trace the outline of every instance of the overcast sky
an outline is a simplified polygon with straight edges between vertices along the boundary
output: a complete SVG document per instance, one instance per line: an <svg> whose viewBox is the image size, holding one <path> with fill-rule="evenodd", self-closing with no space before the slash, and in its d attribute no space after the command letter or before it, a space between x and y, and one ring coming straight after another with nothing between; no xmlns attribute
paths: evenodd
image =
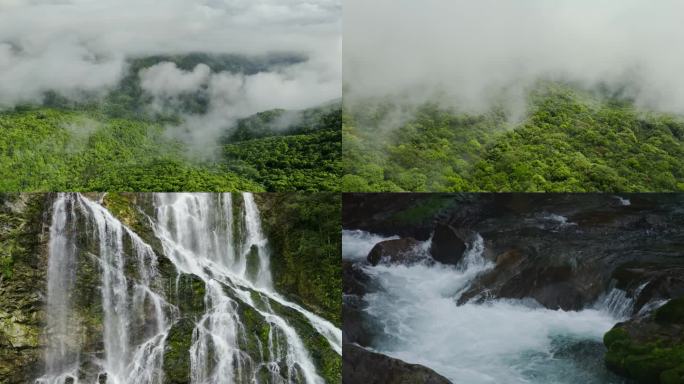
<svg viewBox="0 0 684 384"><path fill-rule="evenodd" d="M118 82L124 71L126 58L154 54L200 52L258 55L273 52L292 52L307 55L308 61L280 72L244 80L244 96L253 99L240 101L258 108L276 107L303 107L341 97L341 0L0 0L0 106L10 107L18 103L38 100L45 91L54 90L71 97L82 91L104 91ZM202 67L186 73L166 65L147 75L155 77L147 82L151 90L161 90L166 93L189 89L200 80L210 81L214 78ZM165 78L159 79L160 71L164 72Z"/></svg>
<svg viewBox="0 0 684 384"><path fill-rule="evenodd" d="M466 109L483 109L493 100L504 95L512 99L521 98L526 88L535 80L543 77L577 81L589 87L603 81L611 84L630 83L639 105L684 114L684 1L676 0L344 0L344 38L343 75L345 87L345 99L351 103L359 97L401 95L419 102L439 94L440 101Z"/></svg>

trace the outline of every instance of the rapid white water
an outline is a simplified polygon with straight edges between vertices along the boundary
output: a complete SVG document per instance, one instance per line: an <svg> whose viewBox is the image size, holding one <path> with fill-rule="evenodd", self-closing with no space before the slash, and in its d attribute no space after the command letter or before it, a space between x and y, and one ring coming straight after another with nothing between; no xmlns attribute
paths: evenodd
<svg viewBox="0 0 684 384"><path fill-rule="evenodd" d="M205 311L197 320L188 357L191 365L191 382L195 384L250 383L324 383L297 330L282 315L282 311L291 311L304 319L328 341L333 349L341 354L341 331L326 320L287 300L273 290L268 242L262 231L260 214L251 194L242 194L236 202L231 194L154 194L156 216L149 219L166 255L181 273L195 274L205 283ZM48 278L48 311L50 319L46 333L50 346L46 353L46 373L35 382L42 384L87 383L95 383L106 377L107 384L159 384L163 382L162 371L164 348L169 331L179 315L178 309L166 301L160 282L157 256L152 248L99 204L77 194L60 194L53 205ZM71 296L79 257L92 257L98 264L102 307L102 342L105 350L102 358L90 356L87 362L79 354L82 340L75 337L78 321L72 318ZM257 359L239 348L247 336L240 314L240 306L247 306L261 315L269 327L268 344L259 346L260 355ZM87 238L96 245L93 249L77 249L76 236ZM88 233L76 233L76 221L85 220ZM84 363L96 366L96 374L83 373ZM285 308L274 310L271 303ZM269 379L264 378L263 369L267 370Z"/></svg>
<svg viewBox="0 0 684 384"><path fill-rule="evenodd" d="M496 300L481 304L456 305L456 300L477 274L491 267L482 257L484 249L483 239L477 234L467 249L461 264L457 266L423 263L409 265L389 265L367 266L363 268L383 289L365 296L368 318L377 334L373 347L379 351L406 361L428 366L456 383L482 384L489 383L602 383L622 382L607 373L584 367L566 353L576 348L600 345L603 334L618 321L618 317L603 309L590 309L574 312L548 310L531 301L511 300ZM370 235L346 236L346 240L371 238ZM344 244L349 249L364 249L358 244ZM358 254L348 256L358 260L366 255Z"/></svg>
<svg viewBox="0 0 684 384"><path fill-rule="evenodd" d="M387 240L397 239L400 237L396 236L385 237L359 230L343 230L342 235L342 258L351 260L355 259L360 260L365 259L375 244Z"/></svg>

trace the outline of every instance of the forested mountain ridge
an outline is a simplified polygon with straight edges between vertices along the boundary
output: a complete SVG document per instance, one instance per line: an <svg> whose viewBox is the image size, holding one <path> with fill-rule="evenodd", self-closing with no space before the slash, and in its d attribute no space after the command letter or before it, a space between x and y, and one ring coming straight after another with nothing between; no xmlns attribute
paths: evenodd
<svg viewBox="0 0 684 384"><path fill-rule="evenodd" d="M458 113L431 103L422 104L410 118L397 126L384 127L399 107L390 103L367 105L362 108L346 109L343 119L343 146L345 155L343 185L344 191L518 191L522 192L655 191L684 191L684 120L677 116L654 112L644 112L628 100L579 90L566 85L544 84L530 94L528 113L521 123L510 123L502 109L492 108L488 113L476 114Z"/></svg>
<svg viewBox="0 0 684 384"><path fill-rule="evenodd" d="M188 141L183 135L186 131L204 129L202 120L192 126L182 127L185 119L204 116L210 108L209 84L203 85L197 90L161 100L146 92L141 85L140 71L160 63L173 63L179 70L190 71L202 64L215 73L248 75L296 64L306 59L295 55L269 55L254 58L235 55L213 55L198 53L186 55L165 55L131 59L122 81L103 96L86 94L70 99L51 91L46 92L42 103L20 105L0 112L0 175L0 190L9 191L283 191L297 190L334 191L339 189L341 146L340 132L341 108L339 101L323 103L319 106L302 110L269 109L233 122L229 120L212 119L212 123L218 122L218 135L213 143L200 145ZM217 133L207 133L211 138Z"/></svg>

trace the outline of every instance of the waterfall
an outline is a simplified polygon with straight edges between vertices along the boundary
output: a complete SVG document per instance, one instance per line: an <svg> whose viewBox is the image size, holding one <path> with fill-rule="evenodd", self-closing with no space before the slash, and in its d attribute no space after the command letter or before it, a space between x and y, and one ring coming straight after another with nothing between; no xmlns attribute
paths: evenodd
<svg viewBox="0 0 684 384"><path fill-rule="evenodd" d="M257 250L258 256L251 262L259 264L253 273L252 278L255 285L265 288L271 288L272 284L270 270L270 261L268 254L267 242L262 232L259 212L251 193L243 193L245 209L245 215L244 219L247 232L246 240L244 246L243 255L253 255L253 249Z"/></svg>
<svg viewBox="0 0 684 384"><path fill-rule="evenodd" d="M322 383L311 358L296 330L271 307L271 301L301 313L309 322L311 326L324 336L335 350L341 353L341 331L328 322L278 295L272 288L268 243L261 229L261 219L252 194L243 192L241 199L241 210L226 207L224 203L233 201L229 194L217 196L210 194L157 194L155 199L156 209L156 235L161 240L164 251L181 273L191 273L202 279L206 287L205 300L207 311L197 323L193 332L191 352L192 383L213 384L232 382L258 382L259 367L267 367L274 383L289 382ZM255 361L240 351L239 341L244 338L245 327L238 315L239 303L247 305L261 315L269 326L268 344L260 354L261 361ZM210 233L214 238L212 243L235 244L230 251L234 258L219 257L205 248ZM209 214L211 208L222 204L224 217L218 218ZM209 230L217 225L227 230ZM257 302L253 299L255 293L261 299Z"/></svg>
<svg viewBox="0 0 684 384"><path fill-rule="evenodd" d="M596 305L597 309L603 310L619 319L628 319L634 310L634 298L629 297L626 291L616 288L612 288L610 291L597 301Z"/></svg>
<svg viewBox="0 0 684 384"><path fill-rule="evenodd" d="M47 333L48 343L45 375L35 381L46 384L61 384L67 382L97 382L105 377L107 383L120 384L126 383L157 384L162 383L161 370L164 342L168 328L168 314L173 313L173 309L152 287L156 274L157 259L152 249L101 206L78 194L59 194L54 203L49 244L47 314L48 318ZM102 316L102 339L104 350L102 358L92 358L88 363L97 367L97 373L79 372L80 360L79 354L82 341L77 336L86 319L75 313L70 297L74 295L76 276L80 264L94 261L97 265L100 281ZM97 248L90 250L83 241L78 239L79 220L84 220L84 228L92 228L92 233L81 234L91 238L98 244ZM124 270L127 262L134 262L139 276L135 281L129 281ZM93 260L79 260L89 255Z"/></svg>
<svg viewBox="0 0 684 384"><path fill-rule="evenodd" d="M189 381L195 384L254 383L305 383L316 384L324 382L297 328L292 325L290 316L298 317L328 341L332 350L341 355L341 331L329 322L285 298L273 289L268 241L262 230L260 213L252 194L233 195L227 194L153 194L155 216L148 217L154 238L160 242L161 251L179 273L195 275L204 283L204 311L195 317L190 350L186 352L190 367ZM135 232L116 218L102 205L79 194L59 194L53 203L50 229L47 293L47 313L45 371L35 382L41 384L90 383L127 384L160 384L164 382L162 367L167 339L171 329L182 315L179 309L170 303L159 270L158 253ZM258 355L242 349L250 337L244 317L246 310L258 315L268 332L264 339L257 338ZM82 295L82 271L93 273L99 286L96 297L89 297L94 313L83 313L73 298ZM86 340L85 330L97 326L99 340ZM102 351L93 350L93 343L101 345Z"/></svg>
<svg viewBox="0 0 684 384"><path fill-rule="evenodd" d="M103 207L83 197L79 197L79 202L95 227L95 231L99 244L99 259L102 282L102 303L104 314L103 325L105 360L101 364L107 379L107 383L124 384L133 382L143 384L156 384L162 382L161 368L164 343L168 330L166 311L173 314L174 308L168 303L150 286L157 274L156 266L157 262L156 256L149 245L143 242L139 236L126 227ZM124 269L126 265L124 238L132 244L130 251L140 275L137 281L129 282ZM141 330L141 341L134 342L130 334L130 329ZM129 290L129 283L133 283L133 288ZM147 313L154 314L148 317Z"/></svg>
<svg viewBox="0 0 684 384"><path fill-rule="evenodd" d="M50 256L48 263L47 310L47 322L46 331L48 338L48 342L45 359L46 363L46 375L38 381L45 384L62 384L68 379L78 382L79 350L79 343L69 338L74 332L74 320L71 315L71 303L69 299L69 293L73 289L76 259L76 251L73 220L74 214L74 202L71 195L59 194L52 207L53 213L48 247Z"/></svg>

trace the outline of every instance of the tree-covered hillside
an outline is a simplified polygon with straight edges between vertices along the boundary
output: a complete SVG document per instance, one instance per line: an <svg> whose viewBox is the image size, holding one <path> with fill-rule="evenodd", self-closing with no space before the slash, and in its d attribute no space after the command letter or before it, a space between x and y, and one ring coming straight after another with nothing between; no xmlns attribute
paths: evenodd
<svg viewBox="0 0 684 384"><path fill-rule="evenodd" d="M211 71L250 74L293 64L305 60L301 57L280 55L249 58L233 55L190 54L175 56L154 56L131 60L125 76L118 85L103 96L89 95L68 99L54 92L47 92L41 103L18 106L0 113L0 190L10 191L247 191L338 190L341 173L341 107L337 101L301 111L271 110L239 120L236 126L227 120L223 132L214 144L204 145L198 154L197 145L168 133L190 116L200 116L206 113L209 101L206 86L192 93L178 95L171 104L152 107L154 97L142 90L139 71L161 62L173 62L181 70L190 70L200 63L207 65Z"/></svg>
<svg viewBox="0 0 684 384"><path fill-rule="evenodd" d="M341 251L340 243L341 225L341 195L336 193L317 193L313 194L295 193L256 194L263 211L270 213L262 219L270 245L279 256L272 259L271 267L274 274L274 284L277 289L293 299L306 305L313 310L336 324L341 325L341 306L342 286L340 269Z"/></svg>
<svg viewBox="0 0 684 384"><path fill-rule="evenodd" d="M628 100L577 90L565 85L545 84L530 94L528 113L521 123L513 123L498 109L477 115L454 112L433 104L424 104L408 119L402 119L397 106L390 103L368 104L362 108L346 109L343 119L344 175L342 189L348 191L525 191L529 192L640 191L684 191L684 120L675 116L639 110ZM392 125L398 118L401 123Z"/></svg>

